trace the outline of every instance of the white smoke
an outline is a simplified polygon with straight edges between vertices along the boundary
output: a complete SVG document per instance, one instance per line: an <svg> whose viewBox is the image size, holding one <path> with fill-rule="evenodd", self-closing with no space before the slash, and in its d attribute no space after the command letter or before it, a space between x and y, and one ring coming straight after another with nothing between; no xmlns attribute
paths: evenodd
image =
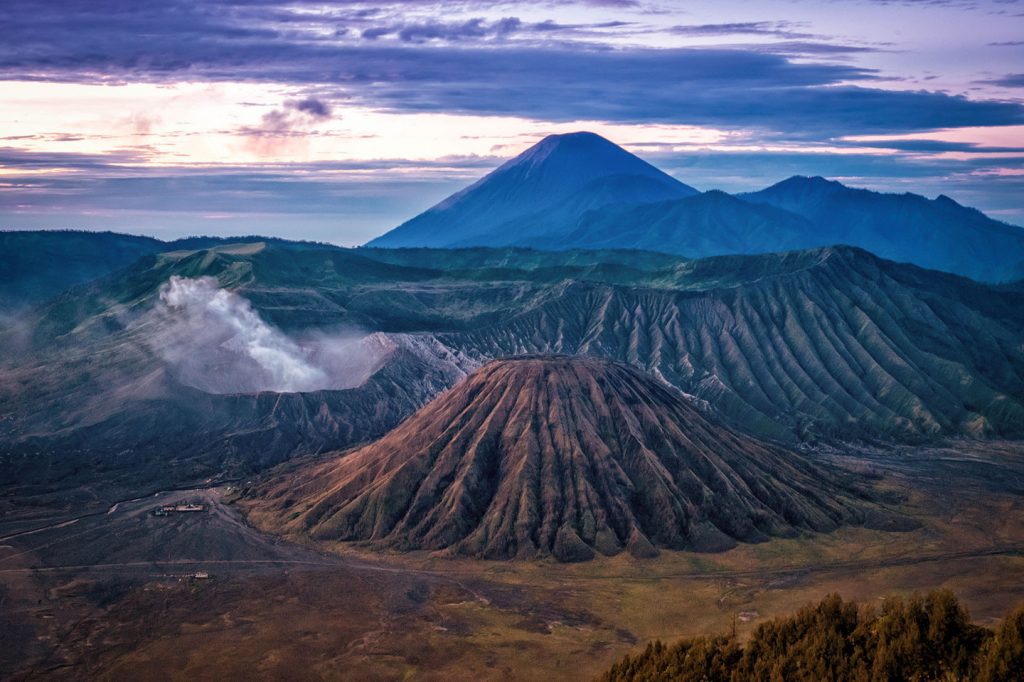
<svg viewBox="0 0 1024 682"><path fill-rule="evenodd" d="M320 334L296 341L262 319L244 297L218 287L217 280L209 276L193 279L174 276L159 291L158 313L162 323L154 347L169 365L180 382L210 393L246 393L262 391L297 392L347 388L361 384L379 366L379 351L374 345L363 342L365 337L354 334Z"/></svg>

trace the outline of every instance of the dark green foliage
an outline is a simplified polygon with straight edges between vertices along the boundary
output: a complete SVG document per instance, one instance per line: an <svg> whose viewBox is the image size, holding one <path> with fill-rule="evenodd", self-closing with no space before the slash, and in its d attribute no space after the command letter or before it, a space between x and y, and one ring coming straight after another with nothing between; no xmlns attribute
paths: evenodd
<svg viewBox="0 0 1024 682"><path fill-rule="evenodd" d="M866 682L952 680L978 680L989 682L1021 680L1024 673L1024 606L1006 618L995 633L971 623L968 614L951 591L941 589L923 596L888 598L878 611L831 595L815 606L804 607L791 617L779 618L759 626L745 646L740 646L734 637L694 638L669 646L654 641L641 654L625 657L601 678L603 682L633 681L654 682L673 680L741 681L762 680L771 682L853 680Z"/></svg>

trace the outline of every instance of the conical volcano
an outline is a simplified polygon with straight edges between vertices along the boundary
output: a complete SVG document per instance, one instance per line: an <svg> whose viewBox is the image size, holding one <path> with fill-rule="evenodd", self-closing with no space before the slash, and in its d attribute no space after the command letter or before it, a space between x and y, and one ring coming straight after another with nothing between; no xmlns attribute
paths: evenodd
<svg viewBox="0 0 1024 682"><path fill-rule="evenodd" d="M631 206L695 195L696 191L599 135L587 132L549 136L470 186L366 245L389 248L404 247L498 246L521 243L532 238L550 239L573 230L586 211L611 206Z"/></svg>
<svg viewBox="0 0 1024 682"><path fill-rule="evenodd" d="M845 523L861 523L874 513L854 483L813 464L798 454L745 437L705 416L674 389L630 366L599 359L546 356L493 361L429 404L381 440L348 454L301 470L265 489L260 506L278 518L286 529L324 540L359 540L399 549L445 549L468 556L499 559L551 556L563 561L587 560L597 552L610 555L626 550L637 556L652 556L659 547L705 551L725 550L739 541L755 542L805 531L829 531Z"/></svg>

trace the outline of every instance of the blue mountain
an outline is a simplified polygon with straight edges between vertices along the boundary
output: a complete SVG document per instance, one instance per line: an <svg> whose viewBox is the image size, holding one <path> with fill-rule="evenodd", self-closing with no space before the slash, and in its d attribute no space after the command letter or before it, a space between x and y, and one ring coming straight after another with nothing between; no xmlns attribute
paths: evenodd
<svg viewBox="0 0 1024 682"><path fill-rule="evenodd" d="M550 136L465 189L449 197L432 208L367 244L374 247L418 247L501 246L548 239L575 229L583 215L597 209L611 209L681 198L697 194L695 190L600 136L589 132Z"/></svg>
<svg viewBox="0 0 1024 682"><path fill-rule="evenodd" d="M892 194L852 188L820 177L796 176L761 191L740 196L746 201L785 210L803 217L816 227L800 244L799 248L837 244L855 245L891 260L913 263L925 267L959 274L983 281L1006 281L1024 276L1024 229L992 219L976 209L966 207L943 195L933 199L910 193Z"/></svg>
<svg viewBox="0 0 1024 682"><path fill-rule="evenodd" d="M659 251L693 257L716 255L756 254L799 249L816 228L811 222L797 214L770 206L750 203L720 191L714 190L677 200L640 205L591 211L582 217L576 229L565 235L558 235L549 240L533 239L527 243L534 247L560 249L583 248L589 249L626 248Z"/></svg>
<svg viewBox="0 0 1024 682"><path fill-rule="evenodd" d="M646 249L690 257L766 253L844 244L862 248L888 259L963 275L980 281L1001 282L1024 278L1024 229L993 219L944 195L932 200L916 194L888 194L853 188L819 177L795 176L761 191L733 196L719 191L700 193L596 134L583 132L550 136L470 186L368 244L375 247L410 247L523 246L553 250L578 249Z"/></svg>

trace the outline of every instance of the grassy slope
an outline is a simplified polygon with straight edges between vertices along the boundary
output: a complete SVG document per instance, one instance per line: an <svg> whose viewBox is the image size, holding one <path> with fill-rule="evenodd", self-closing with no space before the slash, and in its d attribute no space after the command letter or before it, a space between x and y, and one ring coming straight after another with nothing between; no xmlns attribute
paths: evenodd
<svg viewBox="0 0 1024 682"><path fill-rule="evenodd" d="M142 257L166 251L205 249L228 243L253 242L257 241L270 242L281 248L300 248L306 250L335 247L308 242L300 242L251 236L225 238L196 236L168 242L149 237L117 233L64 230L0 231L0 313L22 310L46 301L70 288L108 275L131 265Z"/></svg>

